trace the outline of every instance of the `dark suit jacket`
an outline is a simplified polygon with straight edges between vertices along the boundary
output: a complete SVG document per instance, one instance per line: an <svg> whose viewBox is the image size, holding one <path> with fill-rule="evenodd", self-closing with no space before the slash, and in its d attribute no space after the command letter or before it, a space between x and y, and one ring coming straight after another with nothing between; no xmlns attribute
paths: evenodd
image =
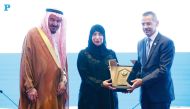
<svg viewBox="0 0 190 109"><path fill-rule="evenodd" d="M174 89L170 70L172 65L175 52L175 49L173 41L166 37L158 33L152 45L149 55L148 59L146 59L146 38L142 39L138 44L138 60L135 64L133 68L133 72L138 72L138 77L142 78L143 82L142 86L141 87L141 101L147 99L152 102L169 102L173 100L174 100Z"/></svg>

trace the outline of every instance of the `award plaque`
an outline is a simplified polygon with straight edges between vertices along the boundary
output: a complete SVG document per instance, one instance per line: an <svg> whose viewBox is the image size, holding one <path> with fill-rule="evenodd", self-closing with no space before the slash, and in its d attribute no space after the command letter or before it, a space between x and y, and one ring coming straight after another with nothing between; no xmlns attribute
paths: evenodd
<svg viewBox="0 0 190 109"><path fill-rule="evenodd" d="M131 79L128 79L132 77L131 76L132 66L127 66L117 65L117 63L115 59L111 59L110 61L109 59L109 65L110 71L112 82L112 86L119 90L126 90L131 87Z"/></svg>

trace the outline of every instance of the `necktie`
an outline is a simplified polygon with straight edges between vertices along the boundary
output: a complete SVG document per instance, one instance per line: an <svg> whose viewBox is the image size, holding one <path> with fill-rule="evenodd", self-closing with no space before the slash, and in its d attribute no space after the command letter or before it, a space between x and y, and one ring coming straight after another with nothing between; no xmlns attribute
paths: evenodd
<svg viewBox="0 0 190 109"><path fill-rule="evenodd" d="M148 60L148 57L150 50L151 47L150 46L151 39L149 38L147 38L146 47L146 56Z"/></svg>

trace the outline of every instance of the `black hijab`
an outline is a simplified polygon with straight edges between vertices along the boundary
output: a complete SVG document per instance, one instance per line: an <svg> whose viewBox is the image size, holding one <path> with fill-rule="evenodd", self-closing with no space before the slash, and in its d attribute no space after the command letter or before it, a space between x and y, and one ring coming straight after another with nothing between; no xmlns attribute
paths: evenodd
<svg viewBox="0 0 190 109"><path fill-rule="evenodd" d="M104 27L98 24L94 25L91 27L91 28L88 41L88 45L87 50L93 57L97 59L101 59L105 58L108 54L108 50L106 46L106 43L105 30L106 29L102 28ZM103 42L100 46L96 46L92 41L92 37L94 33L95 32L100 32L103 36Z"/></svg>

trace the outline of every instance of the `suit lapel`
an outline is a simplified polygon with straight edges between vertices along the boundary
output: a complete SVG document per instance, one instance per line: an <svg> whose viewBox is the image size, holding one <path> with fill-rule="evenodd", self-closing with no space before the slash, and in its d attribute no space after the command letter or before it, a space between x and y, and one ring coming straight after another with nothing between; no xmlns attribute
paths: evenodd
<svg viewBox="0 0 190 109"><path fill-rule="evenodd" d="M142 58L143 66L145 64L147 60L146 53L146 37L143 41L143 60Z"/></svg>

